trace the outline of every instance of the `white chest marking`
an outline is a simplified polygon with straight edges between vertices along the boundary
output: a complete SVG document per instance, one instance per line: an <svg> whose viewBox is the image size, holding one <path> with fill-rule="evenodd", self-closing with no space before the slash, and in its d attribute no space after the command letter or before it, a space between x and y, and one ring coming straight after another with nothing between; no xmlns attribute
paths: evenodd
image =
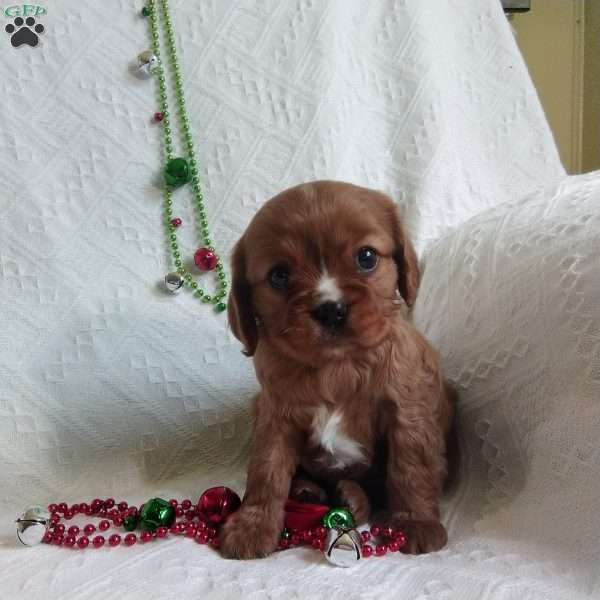
<svg viewBox="0 0 600 600"><path fill-rule="evenodd" d="M341 301L343 296L342 292L338 286L335 278L330 276L326 269L323 269L323 272L317 286L317 291L320 302L327 302L325 301L337 302Z"/></svg>
<svg viewBox="0 0 600 600"><path fill-rule="evenodd" d="M312 423L312 431L310 437L310 441L315 445L319 445L326 451L331 454L334 461L332 467L341 469L357 462L363 461L365 457L363 451L362 446L357 442L343 433L340 426L342 420L342 416L338 411L331 413L324 407L320 407L314 415Z"/></svg>

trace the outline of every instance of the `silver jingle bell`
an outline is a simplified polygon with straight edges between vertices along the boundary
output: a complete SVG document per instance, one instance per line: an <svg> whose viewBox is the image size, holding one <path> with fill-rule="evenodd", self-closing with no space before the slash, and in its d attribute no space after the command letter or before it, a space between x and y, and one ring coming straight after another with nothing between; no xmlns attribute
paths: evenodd
<svg viewBox="0 0 600 600"><path fill-rule="evenodd" d="M136 73L139 77L146 79L151 78L159 64L159 60L150 49L139 54L137 58Z"/></svg>
<svg viewBox="0 0 600 600"><path fill-rule="evenodd" d="M50 525L50 515L48 510L40 506L35 506L27 509L17 520L17 536L20 542L27 546L32 546L41 543Z"/></svg>
<svg viewBox="0 0 600 600"><path fill-rule="evenodd" d="M169 272L165 277L165 286L172 294L176 294L180 292L184 284L184 278L177 272Z"/></svg>
<svg viewBox="0 0 600 600"><path fill-rule="evenodd" d="M340 528L332 527L328 532L326 540L325 555L328 561L333 564L340 567L350 567L358 563L362 557L362 547L363 541L361 535L356 529Z"/></svg>

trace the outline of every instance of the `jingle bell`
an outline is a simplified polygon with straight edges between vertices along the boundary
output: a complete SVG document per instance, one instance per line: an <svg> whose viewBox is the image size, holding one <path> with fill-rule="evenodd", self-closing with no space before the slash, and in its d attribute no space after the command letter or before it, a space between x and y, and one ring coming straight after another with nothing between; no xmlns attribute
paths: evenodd
<svg viewBox="0 0 600 600"><path fill-rule="evenodd" d="M172 294L176 294L181 291L184 284L184 278L177 272L169 272L165 277L165 286Z"/></svg>
<svg viewBox="0 0 600 600"><path fill-rule="evenodd" d="M356 527L353 515L348 509L339 507L341 508L331 508L323 517L323 526L327 528L335 527L348 529Z"/></svg>
<svg viewBox="0 0 600 600"><path fill-rule="evenodd" d="M46 509L40 506L29 507L16 521L17 525L17 536L20 542L27 546L37 545L41 542L49 527L50 521L50 514Z"/></svg>
<svg viewBox="0 0 600 600"><path fill-rule="evenodd" d="M203 247L197 250L194 255L194 261L197 267L202 271L209 271L215 269L219 261L218 257L214 251L208 248Z"/></svg>
<svg viewBox="0 0 600 600"><path fill-rule="evenodd" d="M146 79L151 78L160 63L157 57L150 49L141 53L137 56L136 73L139 77Z"/></svg>
<svg viewBox="0 0 600 600"><path fill-rule="evenodd" d="M238 510L241 505L241 500L237 494L229 488L224 486L218 486L207 489L200 497L197 506L197 512L201 519L212 524L213 526L217 526L225 522L229 516Z"/></svg>
<svg viewBox="0 0 600 600"><path fill-rule="evenodd" d="M328 561L336 566L345 567L350 567L355 565L362 557L362 545L363 541L359 532L355 529L333 527L329 531L326 538L325 555Z"/></svg>
<svg viewBox="0 0 600 600"><path fill-rule="evenodd" d="M169 159L165 168L164 174L165 180L168 186L173 188L182 186L191 180L191 172L187 159L180 157Z"/></svg>
<svg viewBox="0 0 600 600"><path fill-rule="evenodd" d="M129 515L123 519L123 526L125 530L130 532L134 531L137 527L139 522L139 518L138 515Z"/></svg>
<svg viewBox="0 0 600 600"><path fill-rule="evenodd" d="M176 516L175 509L170 503L163 499L159 498L153 498L145 503L139 515L139 522L142 530L153 531L159 527L170 527L175 520Z"/></svg>

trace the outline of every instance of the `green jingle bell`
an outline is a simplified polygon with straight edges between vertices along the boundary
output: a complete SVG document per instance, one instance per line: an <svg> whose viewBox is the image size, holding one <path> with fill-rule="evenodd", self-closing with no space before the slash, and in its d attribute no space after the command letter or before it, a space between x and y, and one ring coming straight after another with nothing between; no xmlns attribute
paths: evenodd
<svg viewBox="0 0 600 600"><path fill-rule="evenodd" d="M169 159L166 165L164 175L167 185L171 187L178 187L188 183L191 179L191 171L186 159L181 157Z"/></svg>
<svg viewBox="0 0 600 600"><path fill-rule="evenodd" d="M126 531L133 531L137 528L138 522L138 516L136 515L129 515L123 519L123 526Z"/></svg>
<svg viewBox="0 0 600 600"><path fill-rule="evenodd" d="M323 526L330 529L333 528L355 528L355 522L352 514L348 509L339 507L341 508L331 508L323 517Z"/></svg>
<svg viewBox="0 0 600 600"><path fill-rule="evenodd" d="M176 515L174 507L165 500L160 498L153 498L145 503L139 515L140 526L144 530L154 531L157 527L170 527L175 520Z"/></svg>

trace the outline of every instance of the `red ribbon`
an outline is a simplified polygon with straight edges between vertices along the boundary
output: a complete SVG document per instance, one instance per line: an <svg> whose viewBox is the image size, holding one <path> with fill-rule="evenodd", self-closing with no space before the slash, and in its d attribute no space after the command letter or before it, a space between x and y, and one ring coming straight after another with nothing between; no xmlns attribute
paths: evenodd
<svg viewBox="0 0 600 600"><path fill-rule="evenodd" d="M312 529L322 525L322 518L328 511L330 507L326 505L301 502L292 499L286 501L285 510L285 516L284 523L286 528L302 531Z"/></svg>

